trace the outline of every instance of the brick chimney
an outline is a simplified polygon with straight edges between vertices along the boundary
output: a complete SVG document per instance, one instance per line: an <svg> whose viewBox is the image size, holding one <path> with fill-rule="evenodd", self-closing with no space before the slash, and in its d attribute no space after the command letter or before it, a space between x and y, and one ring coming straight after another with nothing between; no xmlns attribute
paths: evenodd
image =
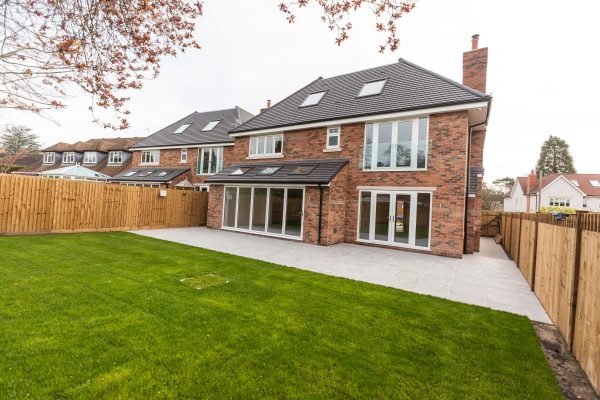
<svg viewBox="0 0 600 400"><path fill-rule="evenodd" d="M534 170L532 169L530 173L527 177L526 199L526 212L530 212L531 210L531 204L530 199L532 189L533 190L535 183L536 185L536 180L537 176Z"/></svg>
<svg viewBox="0 0 600 400"><path fill-rule="evenodd" d="M486 90L487 66L488 60L488 48L479 48L479 34L474 34L472 37L472 46L471 50L463 53L463 84L485 94Z"/></svg>
<svg viewBox="0 0 600 400"><path fill-rule="evenodd" d="M267 110L271 107L271 100L267 100L267 104L265 108L261 108L260 111L260 113L262 113Z"/></svg>

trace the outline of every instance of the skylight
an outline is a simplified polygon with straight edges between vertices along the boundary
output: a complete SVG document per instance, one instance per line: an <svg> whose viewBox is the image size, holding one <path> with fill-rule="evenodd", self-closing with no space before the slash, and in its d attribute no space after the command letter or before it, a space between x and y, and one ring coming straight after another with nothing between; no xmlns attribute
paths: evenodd
<svg viewBox="0 0 600 400"><path fill-rule="evenodd" d="M162 171L156 175L159 177L162 177L167 175L168 173L168 171Z"/></svg>
<svg viewBox="0 0 600 400"><path fill-rule="evenodd" d="M179 134L184 132L191 124L187 123L189 124L184 124L182 125L173 132L175 134Z"/></svg>
<svg viewBox="0 0 600 400"><path fill-rule="evenodd" d="M246 167L241 167L243 168L238 168L229 174L232 175L242 175L244 174L252 168Z"/></svg>
<svg viewBox="0 0 600 400"><path fill-rule="evenodd" d="M590 184L594 187L600 187L600 181L598 180L590 180Z"/></svg>
<svg viewBox="0 0 600 400"><path fill-rule="evenodd" d="M150 170L145 171L141 172L138 176L142 177L146 177L155 172L156 171Z"/></svg>
<svg viewBox="0 0 600 400"><path fill-rule="evenodd" d="M578 181L576 179L572 179L571 182L572 184L576 186L580 186Z"/></svg>
<svg viewBox="0 0 600 400"><path fill-rule="evenodd" d="M383 79L385 80L381 80L370 82L365 83L362 88L358 95L358 97L362 97L374 95L377 95L381 93L387 81L387 79Z"/></svg>
<svg viewBox="0 0 600 400"><path fill-rule="evenodd" d="M318 92L310 94L309 94L300 106L301 107L316 105L320 102L326 92L327 91L320 91L322 92Z"/></svg>
<svg viewBox="0 0 600 400"><path fill-rule="evenodd" d="M265 175L271 175L273 174L281 168L279 167L265 167L265 168L258 173L258 174Z"/></svg>
<svg viewBox="0 0 600 400"><path fill-rule="evenodd" d="M201 130L204 131L210 131L212 130L219 124L220 120L213 120L215 121L211 121Z"/></svg>
<svg viewBox="0 0 600 400"><path fill-rule="evenodd" d="M289 174L293 174L304 175L309 174L315 167L315 165L301 165L297 167Z"/></svg>
<svg viewBox="0 0 600 400"><path fill-rule="evenodd" d="M132 170L134 171L130 171L124 174L123 176L125 177L129 177L137 173L139 171Z"/></svg>

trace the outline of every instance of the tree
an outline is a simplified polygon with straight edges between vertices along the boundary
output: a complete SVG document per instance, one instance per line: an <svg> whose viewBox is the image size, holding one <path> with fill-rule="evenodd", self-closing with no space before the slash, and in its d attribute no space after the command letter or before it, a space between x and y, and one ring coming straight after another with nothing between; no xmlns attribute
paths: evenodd
<svg viewBox="0 0 600 400"><path fill-rule="evenodd" d="M493 181L492 184L499 190L503 193L505 193L511 190L515 183L515 178L512 178L507 176L507 177L500 178Z"/></svg>
<svg viewBox="0 0 600 400"><path fill-rule="evenodd" d="M542 145L539 158L536 165L536 171L538 175L548 175L554 173L576 173L574 162L569 150L569 146L566 141L558 137L550 135L549 137Z"/></svg>
<svg viewBox="0 0 600 400"><path fill-rule="evenodd" d="M200 47L194 35L197 18L203 14L202 2L198 0L5 0L0 5L0 20L3 30L0 40L0 107L31 111L40 114L49 109L62 109L64 105L61 100L71 88L77 87L92 97L90 108L94 121L108 128L124 129L129 126L126 107L128 91L142 88L144 80L155 78L159 74L161 60L166 56L175 56L189 48L196 49ZM293 23L295 19L292 9L305 7L313 2L323 10L322 20L333 30L337 30L336 42L340 44L349 38L349 31L353 28L349 17L365 5L376 17L375 29L388 35L386 42L380 46L380 51L397 50L399 43L397 36L396 21L414 8L416 0L297 0L279 3L280 10L285 13L289 22ZM96 117L94 112L99 109L113 111L114 117Z"/></svg>
<svg viewBox="0 0 600 400"><path fill-rule="evenodd" d="M25 150L18 151L20 152L9 154L4 154L0 155L0 174L5 174L13 172L18 170L23 167L16 164L19 160L27 155L27 151Z"/></svg>
<svg viewBox="0 0 600 400"><path fill-rule="evenodd" d="M8 125L4 127L3 131L0 135L0 146L5 148L7 153L10 155L25 153L31 153L38 152L41 147L37 135L31 132L31 129L23 125Z"/></svg>
<svg viewBox="0 0 600 400"><path fill-rule="evenodd" d="M482 210L493 211L500 210L503 203L503 197L504 191L500 188L496 186L494 180L494 185L490 185L485 182L483 183L482 194Z"/></svg>

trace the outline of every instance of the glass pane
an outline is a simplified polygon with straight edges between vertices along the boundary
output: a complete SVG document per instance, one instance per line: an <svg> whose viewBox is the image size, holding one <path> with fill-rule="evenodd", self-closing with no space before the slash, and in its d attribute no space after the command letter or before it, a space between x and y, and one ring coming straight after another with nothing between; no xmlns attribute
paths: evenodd
<svg viewBox="0 0 600 400"><path fill-rule="evenodd" d="M403 195L397 194L396 198L394 220L394 242L408 244L409 242L410 219L411 195Z"/></svg>
<svg viewBox="0 0 600 400"><path fill-rule="evenodd" d="M274 152L277 153L281 153L282 151L282 136L277 136L275 139L275 148Z"/></svg>
<svg viewBox="0 0 600 400"><path fill-rule="evenodd" d="M371 168L372 153L373 141L373 124L367 124L365 130L365 142L364 155L363 157L364 161L363 165L365 170L370 170Z"/></svg>
<svg viewBox="0 0 600 400"><path fill-rule="evenodd" d="M267 198L267 188L254 188L253 208L252 213L252 225L251 229L258 231L265 231L266 208Z"/></svg>
<svg viewBox="0 0 600 400"><path fill-rule="evenodd" d="M267 140L266 145L266 153L273 153L274 151L274 137L272 136L268 136L266 140Z"/></svg>
<svg viewBox="0 0 600 400"><path fill-rule="evenodd" d="M377 194L376 199L375 222L374 240L388 241L389 239L388 228L389 230L390 194Z"/></svg>
<svg viewBox="0 0 600 400"><path fill-rule="evenodd" d="M286 217L286 222L285 235L300 236L301 232L302 221L303 213L302 214L303 193L303 189L288 189L287 192Z"/></svg>
<svg viewBox="0 0 600 400"><path fill-rule="evenodd" d="M216 173L217 165L217 152L215 148L212 148L208 150L211 153L209 169L209 173L213 174Z"/></svg>
<svg viewBox="0 0 600 400"><path fill-rule="evenodd" d="M237 187L228 187L225 191L225 200L223 221L223 225L227 227L235 227L235 219L236 201L236 197Z"/></svg>
<svg viewBox="0 0 600 400"><path fill-rule="evenodd" d="M202 160L201 173L208 173L209 169L210 155L210 149L206 148L202 149L202 155L203 153Z"/></svg>
<svg viewBox="0 0 600 400"><path fill-rule="evenodd" d="M270 188L270 195L268 217L268 232L282 234L283 213L284 193L284 189L278 189Z"/></svg>
<svg viewBox="0 0 600 400"><path fill-rule="evenodd" d="M338 134L334 134L334 135L329 136L328 141L328 146L331 147L338 147L338 138L340 137L336 135Z"/></svg>
<svg viewBox="0 0 600 400"><path fill-rule="evenodd" d="M238 207L238 213L237 228L242 229L249 229L250 209L251 194L252 188L241 187L239 188Z"/></svg>
<svg viewBox="0 0 600 400"><path fill-rule="evenodd" d="M419 119L418 144L417 168L426 168L427 147L427 143L428 117Z"/></svg>
<svg viewBox="0 0 600 400"><path fill-rule="evenodd" d="M422 247L428 247L429 243L430 217L431 210L430 207L431 198L431 194L427 193L418 193L417 196L417 209L416 228L416 232L415 245Z"/></svg>
<svg viewBox="0 0 600 400"><path fill-rule="evenodd" d="M404 121L398 123L397 141L396 152L396 167L411 167L412 137L412 121Z"/></svg>
<svg viewBox="0 0 600 400"><path fill-rule="evenodd" d="M223 148L221 147L217 148L216 147L215 151L217 155L217 165L216 172L220 172L223 168Z"/></svg>
<svg viewBox="0 0 600 400"><path fill-rule="evenodd" d="M389 122L388 124L380 124L379 127L377 151L377 167L390 167L391 157L392 126Z"/></svg>
<svg viewBox="0 0 600 400"><path fill-rule="evenodd" d="M250 155L254 155L257 154L257 149L258 141L256 137L254 137L250 139Z"/></svg>
<svg viewBox="0 0 600 400"><path fill-rule="evenodd" d="M360 210L359 233L359 239L369 240L370 215L371 197L371 192L362 192L360 202Z"/></svg>
<svg viewBox="0 0 600 400"><path fill-rule="evenodd" d="M260 136L259 138L258 136L258 145L257 154L265 154L265 138L264 136Z"/></svg>

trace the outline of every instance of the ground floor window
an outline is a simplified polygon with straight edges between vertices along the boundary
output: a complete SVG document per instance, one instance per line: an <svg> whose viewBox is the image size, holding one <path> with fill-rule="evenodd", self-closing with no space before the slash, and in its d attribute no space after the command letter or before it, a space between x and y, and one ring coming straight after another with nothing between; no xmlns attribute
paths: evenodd
<svg viewBox="0 0 600 400"><path fill-rule="evenodd" d="M566 198L550 198L549 203L550 206L565 207L570 207L570 199Z"/></svg>
<svg viewBox="0 0 600 400"><path fill-rule="evenodd" d="M382 191L376 190L359 191L359 202L357 240L362 241L420 248L429 248L430 242L431 200L432 194L428 192Z"/></svg>
<svg viewBox="0 0 600 400"><path fill-rule="evenodd" d="M225 187L223 211L223 227L241 230L245 230L267 234L287 236L300 238L302 234L304 188L292 187L265 187L230 186Z"/></svg>

